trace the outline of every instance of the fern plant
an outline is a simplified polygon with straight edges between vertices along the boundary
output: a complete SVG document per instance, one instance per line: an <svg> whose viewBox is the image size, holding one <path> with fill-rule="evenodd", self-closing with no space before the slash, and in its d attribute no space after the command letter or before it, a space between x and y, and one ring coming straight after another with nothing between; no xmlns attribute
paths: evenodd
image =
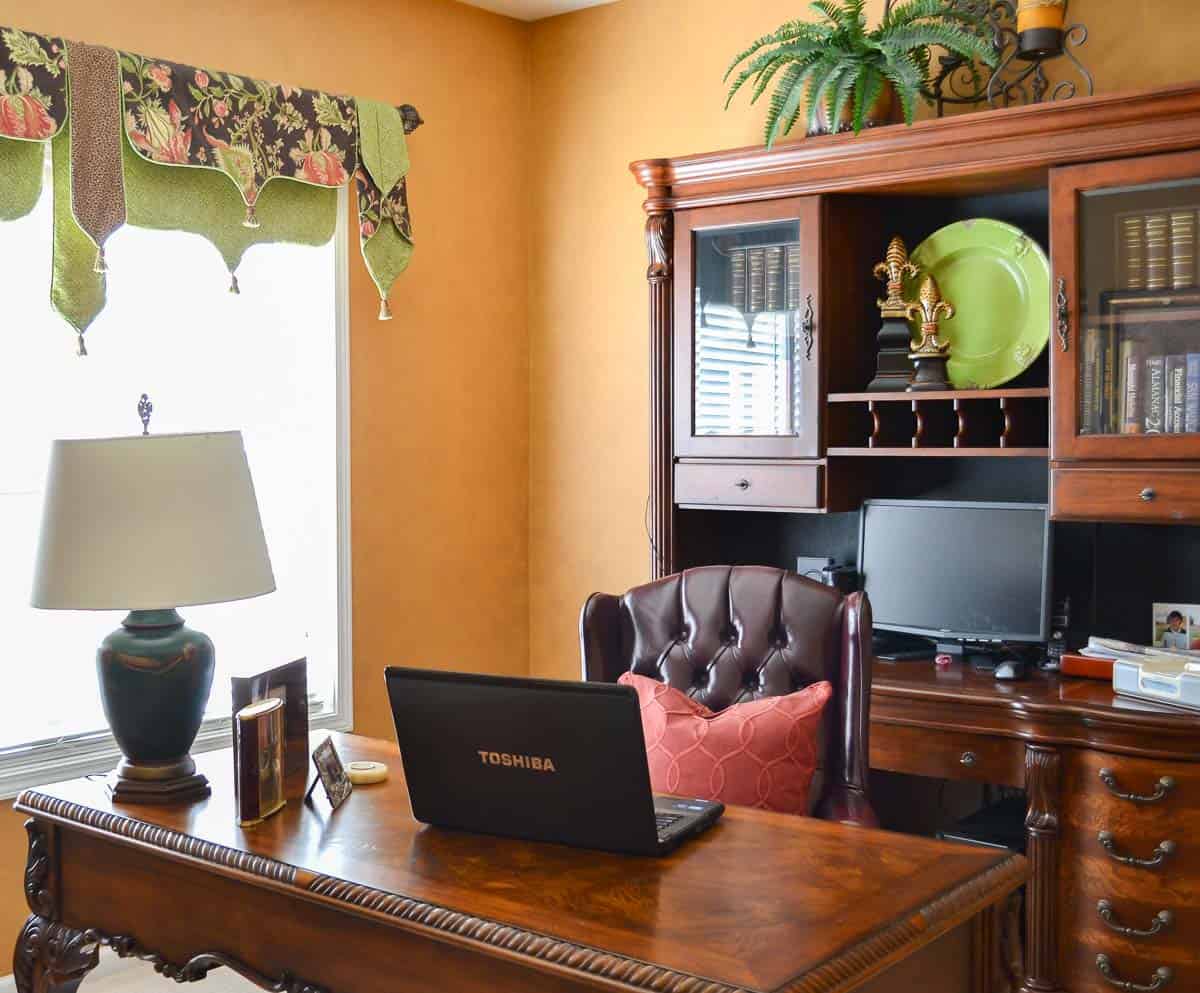
<svg viewBox="0 0 1200 993"><path fill-rule="evenodd" d="M734 58L724 76L726 82L737 71L729 90L725 108L744 85L752 84L751 104L757 101L777 77L765 124L765 143L770 148L781 134L789 133L807 106L808 130L815 130L820 109L824 106L832 127L849 107L852 127L856 134L865 126L867 112L889 83L896 89L906 123L913 123L917 99L929 85L932 48L941 48L957 56L994 66L997 61L990 34L981 16L957 8L950 0L912 0L887 9L877 27L868 31L864 10L867 0L815 0L809 5L820 17L819 21L793 20L758 40Z"/></svg>

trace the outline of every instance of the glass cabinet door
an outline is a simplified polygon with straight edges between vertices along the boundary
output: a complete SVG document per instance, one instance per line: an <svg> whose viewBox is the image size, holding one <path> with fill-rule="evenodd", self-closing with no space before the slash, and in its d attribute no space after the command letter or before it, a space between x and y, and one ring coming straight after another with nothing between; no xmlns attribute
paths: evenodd
<svg viewBox="0 0 1200 993"><path fill-rule="evenodd" d="M1055 348L1055 424L1054 457L1134 459L1193 458L1200 452L1200 282L1197 265L1197 245L1200 232L1200 154L1187 154L1064 169L1054 177L1054 205L1073 215L1069 227L1056 227L1056 272L1060 279Z"/></svg>
<svg viewBox="0 0 1200 993"><path fill-rule="evenodd" d="M682 455L818 457L818 404L817 289L814 263L819 218L815 201L804 199L753 205L679 212L676 219L676 450Z"/></svg>

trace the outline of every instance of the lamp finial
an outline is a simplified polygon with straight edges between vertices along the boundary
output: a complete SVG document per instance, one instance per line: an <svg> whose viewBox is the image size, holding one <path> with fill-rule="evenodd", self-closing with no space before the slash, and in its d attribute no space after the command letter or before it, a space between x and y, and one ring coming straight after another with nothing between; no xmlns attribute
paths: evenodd
<svg viewBox="0 0 1200 993"><path fill-rule="evenodd" d="M142 422L143 428L143 436L149 436L149 423L153 409L153 404L150 400L147 394L143 393L140 398L137 407L138 414Z"/></svg>

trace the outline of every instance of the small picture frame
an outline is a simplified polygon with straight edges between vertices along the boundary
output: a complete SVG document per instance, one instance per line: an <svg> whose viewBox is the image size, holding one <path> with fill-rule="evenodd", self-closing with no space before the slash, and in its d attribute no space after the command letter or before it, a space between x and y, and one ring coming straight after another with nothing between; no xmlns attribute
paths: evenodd
<svg viewBox="0 0 1200 993"><path fill-rule="evenodd" d="M1200 650L1200 605L1190 604L1154 603L1153 611L1152 645L1165 650Z"/></svg>
<svg viewBox="0 0 1200 993"><path fill-rule="evenodd" d="M327 739L312 752L312 758L317 770L318 778L333 810L338 809L352 793L353 786L331 738ZM309 796L316 785L315 781L309 791Z"/></svg>
<svg viewBox="0 0 1200 993"><path fill-rule="evenodd" d="M250 676L235 676L231 677L232 711L235 715L249 705L273 698L283 701L283 762L284 792L287 799L298 800L305 796L309 785L309 728L307 674L307 659L302 658Z"/></svg>

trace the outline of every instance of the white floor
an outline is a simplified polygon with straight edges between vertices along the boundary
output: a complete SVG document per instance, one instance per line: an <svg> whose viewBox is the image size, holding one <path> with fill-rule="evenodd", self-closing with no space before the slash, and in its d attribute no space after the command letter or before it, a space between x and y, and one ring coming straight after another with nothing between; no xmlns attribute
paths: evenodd
<svg viewBox="0 0 1200 993"><path fill-rule="evenodd" d="M134 960L122 960L109 950L102 950L100 964L82 983L79 993L168 993L176 984L156 973L150 964ZM200 988L205 993L261 993L260 989L228 969L218 968L210 973ZM0 978L0 993L15 993L16 989L12 975Z"/></svg>

